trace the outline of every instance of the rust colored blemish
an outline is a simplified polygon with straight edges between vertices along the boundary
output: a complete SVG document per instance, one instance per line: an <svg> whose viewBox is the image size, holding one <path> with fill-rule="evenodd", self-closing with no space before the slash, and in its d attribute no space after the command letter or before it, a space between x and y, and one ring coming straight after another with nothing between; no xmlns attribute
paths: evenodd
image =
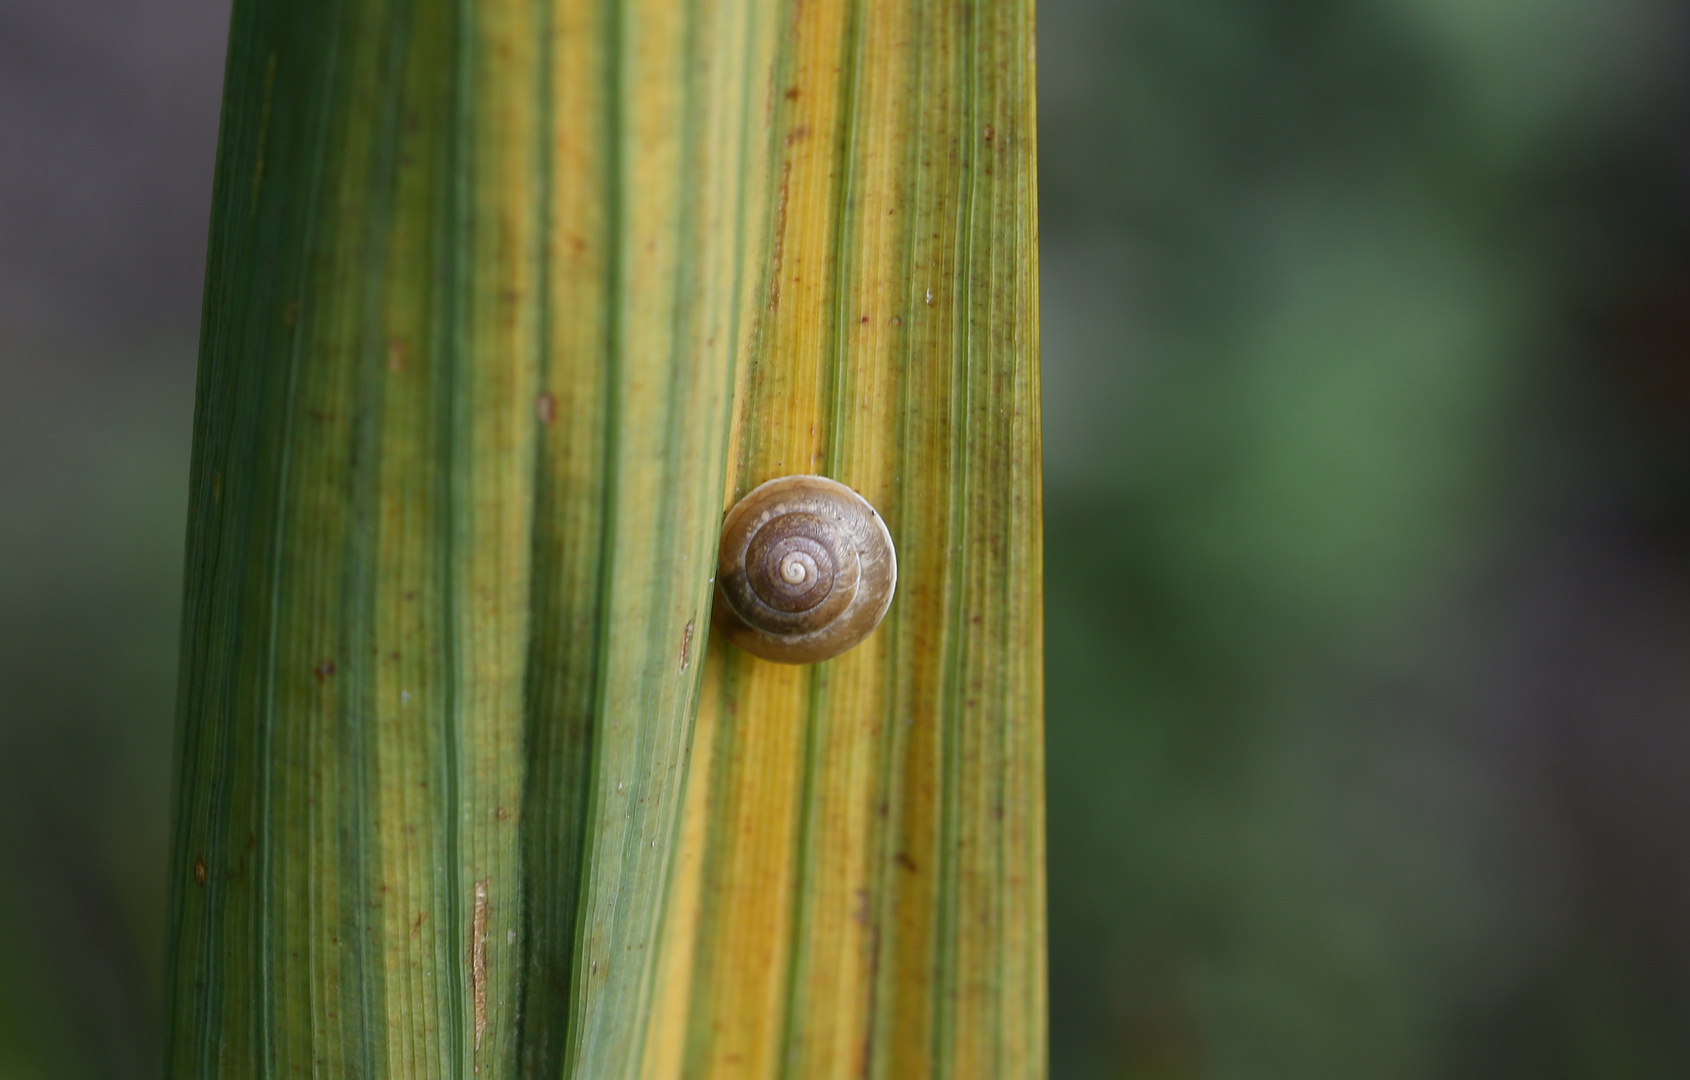
<svg viewBox="0 0 1690 1080"><path fill-rule="evenodd" d="M785 98L790 101L799 99L800 93L800 88L795 85L788 88L785 92Z"/></svg>
<svg viewBox="0 0 1690 1080"><path fill-rule="evenodd" d="M536 401L536 413L541 424L549 426L556 420L556 398L549 392L541 392Z"/></svg>
<svg viewBox="0 0 1690 1080"><path fill-rule="evenodd" d="M680 660L680 671L684 673L690 665L691 657L691 646L695 624L694 620L689 619L684 628L682 638Z"/></svg>
<svg viewBox="0 0 1690 1080"><path fill-rule="evenodd" d="M410 936L413 940L418 938L425 916L425 912L419 912L414 921Z"/></svg>
<svg viewBox="0 0 1690 1080"><path fill-rule="evenodd" d="M495 811L495 818L499 821L503 821L507 819L509 815L507 809L503 806L498 806Z"/></svg>
<svg viewBox="0 0 1690 1080"><path fill-rule="evenodd" d="M991 125L987 125L984 129L983 133L985 141L990 142L994 140L995 136L995 128Z"/></svg>
<svg viewBox="0 0 1690 1080"><path fill-rule="evenodd" d="M860 323L866 326L870 321L870 315L865 314L861 316Z"/></svg>
<svg viewBox="0 0 1690 1080"><path fill-rule="evenodd" d="M220 501L222 489L222 477L220 472L214 472L212 479L212 493L214 502Z"/></svg>
<svg viewBox="0 0 1690 1080"><path fill-rule="evenodd" d="M895 315L890 320L891 325L898 326L902 324L901 316Z"/></svg>
<svg viewBox="0 0 1690 1080"><path fill-rule="evenodd" d="M798 125L792 129L786 137L785 141L787 145L791 145L797 141L801 141L807 137L809 133L809 128L805 125Z"/></svg>
<svg viewBox="0 0 1690 1080"><path fill-rule="evenodd" d="M203 855L196 855L193 865L192 871L194 879L197 885L204 887L207 882L207 870Z"/></svg>
<svg viewBox="0 0 1690 1080"><path fill-rule="evenodd" d="M900 851L895 855L895 860L900 867L911 873L918 873L918 867L916 863L908 853Z"/></svg>
<svg viewBox="0 0 1690 1080"><path fill-rule="evenodd" d="M334 675L336 671L336 665L332 659L324 659L318 664L314 670L314 674L319 683L325 682L330 677Z"/></svg>
<svg viewBox="0 0 1690 1080"><path fill-rule="evenodd" d="M784 257L784 245L790 182L791 161L783 162L782 174L777 202L777 218L774 229L774 249L771 260L769 310L771 314L778 310L780 295L780 278Z"/></svg>
<svg viewBox="0 0 1690 1080"><path fill-rule="evenodd" d="M388 341L387 356L387 368L393 372L399 372L404 369L406 357L406 348L403 339L394 336Z"/></svg>
<svg viewBox="0 0 1690 1080"><path fill-rule="evenodd" d="M471 965L472 993L474 1016L474 1045L476 1052L480 1051L487 1020L486 942L489 913L488 889L491 878L485 878L475 883L472 922Z"/></svg>

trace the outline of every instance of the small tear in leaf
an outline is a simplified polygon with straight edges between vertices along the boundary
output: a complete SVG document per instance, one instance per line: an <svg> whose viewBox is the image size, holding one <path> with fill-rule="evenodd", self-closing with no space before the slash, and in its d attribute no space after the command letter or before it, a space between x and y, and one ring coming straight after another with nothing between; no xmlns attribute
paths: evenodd
<svg viewBox="0 0 1690 1080"><path fill-rule="evenodd" d="M472 920L471 971L472 995L474 1014L474 1048L479 1052L487 1022L486 950L487 927L489 912L488 889L490 878L485 878L475 883Z"/></svg>

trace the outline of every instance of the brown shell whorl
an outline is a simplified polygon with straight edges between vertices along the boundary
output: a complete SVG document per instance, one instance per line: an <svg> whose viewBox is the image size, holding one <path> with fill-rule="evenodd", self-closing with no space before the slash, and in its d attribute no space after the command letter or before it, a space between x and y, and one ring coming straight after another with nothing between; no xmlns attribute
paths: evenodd
<svg viewBox="0 0 1690 1080"><path fill-rule="evenodd" d="M813 663L835 656L856 644L877 626L890 604L896 581L895 555L889 532L871 505L845 485L821 476L797 475L767 481L738 501L725 517L718 559L715 612L717 624L734 644L763 658L788 663Z"/></svg>

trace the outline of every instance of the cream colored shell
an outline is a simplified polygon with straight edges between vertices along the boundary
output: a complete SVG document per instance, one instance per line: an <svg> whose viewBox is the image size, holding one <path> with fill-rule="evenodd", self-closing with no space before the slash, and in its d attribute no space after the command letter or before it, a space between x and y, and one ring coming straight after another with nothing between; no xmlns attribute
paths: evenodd
<svg viewBox="0 0 1690 1080"><path fill-rule="evenodd" d="M719 549L714 616L716 625L734 645L768 660L798 664L819 662L848 650L875 629L890 606L896 583L896 559L891 537L881 517L868 502L846 485L819 475L794 475L768 481L748 493L726 515Z"/></svg>

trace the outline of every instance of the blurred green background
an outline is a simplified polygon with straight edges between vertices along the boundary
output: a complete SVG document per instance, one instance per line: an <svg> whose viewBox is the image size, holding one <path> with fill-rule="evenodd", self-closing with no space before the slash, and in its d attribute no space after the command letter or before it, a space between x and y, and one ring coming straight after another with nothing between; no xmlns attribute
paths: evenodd
<svg viewBox="0 0 1690 1080"><path fill-rule="evenodd" d="M1043 0L1040 44L1048 522L1050 881L1053 1075L1058 1079L1378 1080L1690 1078L1690 64L1688 12L1664 0ZM227 10L223 0L0 0L0 1080L153 1077L158 1049L171 707L198 298Z"/></svg>

